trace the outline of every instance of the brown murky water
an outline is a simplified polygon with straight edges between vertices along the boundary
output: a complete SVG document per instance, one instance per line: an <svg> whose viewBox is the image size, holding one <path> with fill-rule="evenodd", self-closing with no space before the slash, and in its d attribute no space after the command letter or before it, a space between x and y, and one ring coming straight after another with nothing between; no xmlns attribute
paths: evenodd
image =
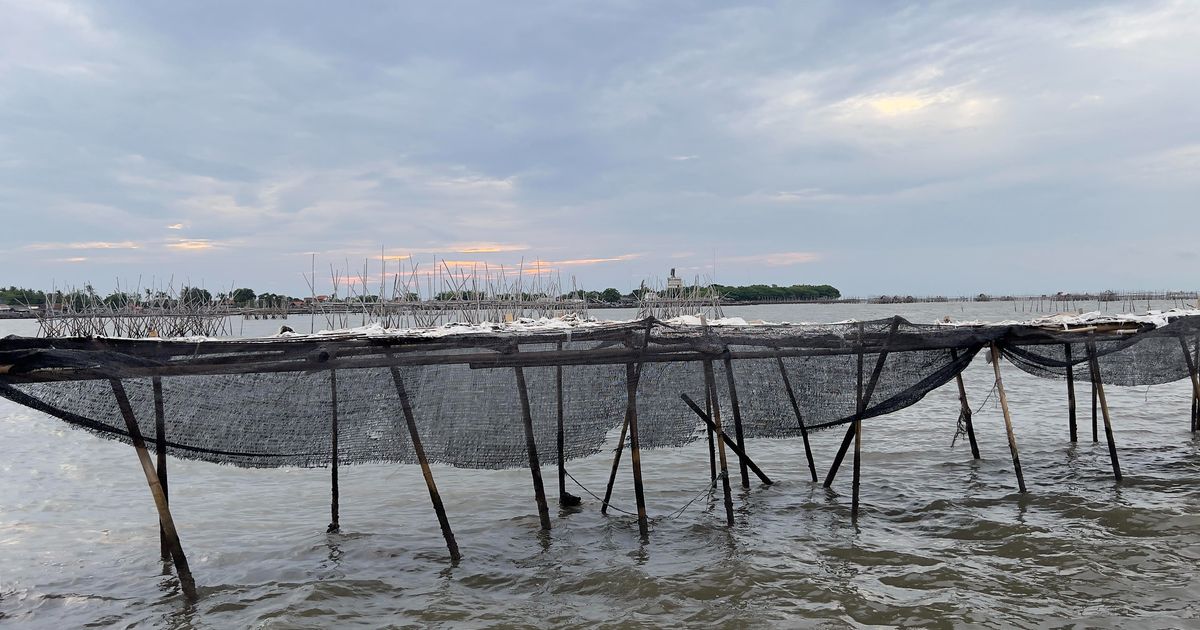
<svg viewBox="0 0 1200 630"><path fill-rule="evenodd" d="M727 530L718 498L708 495L706 446L643 453L652 535L642 543L634 518L620 513L601 516L597 502L569 481L571 491L586 498L581 508L555 512L552 533L540 535L528 471L434 470L465 559L451 566L416 467L368 466L341 469L341 534L328 535L328 470L250 470L170 460L172 506L203 600L187 607L158 559L156 514L132 449L96 438L40 414L0 400L0 627L302 627L667 626L798 627L894 626L1175 628L1200 626L1200 583L1192 574L1200 553L1200 444L1188 431L1189 390L1183 382L1150 388L1108 389L1125 481L1114 483L1105 445L1091 443L1089 411L1081 412L1080 443L1068 443L1064 385L1030 377L1007 365L1005 375L1029 494L1018 496L1001 417L991 390L991 368L979 360L966 374L983 460L974 462L964 441L951 447L959 405L953 387L940 389L912 408L864 424L862 514L856 526L849 520L849 473L840 476L832 492L808 481L799 440L751 440L748 450L777 483L737 493L737 525ZM749 307L732 315L817 322L903 314L916 322L955 317L998 319L1014 318L1011 303L965 305ZM601 494L611 460L602 456L570 463L572 475ZM842 431L813 435L819 471L827 469ZM614 494L616 508L632 509L632 482L626 462ZM28 322L2 321L0 333L31 332ZM279 322L259 322L245 332L266 332Z"/></svg>

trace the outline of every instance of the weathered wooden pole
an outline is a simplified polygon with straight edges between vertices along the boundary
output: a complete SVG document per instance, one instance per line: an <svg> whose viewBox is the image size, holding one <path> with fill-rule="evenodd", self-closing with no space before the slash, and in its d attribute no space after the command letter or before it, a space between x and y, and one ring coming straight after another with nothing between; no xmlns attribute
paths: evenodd
<svg viewBox="0 0 1200 630"><path fill-rule="evenodd" d="M1110 415L1106 400L1094 342L1090 341L1086 345L1090 367L1093 377L1098 398L1102 412L1104 423L1105 433L1109 451L1111 463L1116 481L1121 481L1122 477L1112 431Z"/></svg>
<svg viewBox="0 0 1200 630"><path fill-rule="evenodd" d="M155 422L156 433L155 437L156 445L156 467L157 475L163 494L164 499L169 506L169 497L166 450L164 401L161 377L152 377L152 385L154 400ZM164 530L160 523L160 556L165 561L169 561L171 557L171 552Z"/></svg>
<svg viewBox="0 0 1200 630"><path fill-rule="evenodd" d="M1096 379L1094 374L1090 374L1091 378L1091 398L1092 402L1091 411L1091 419L1093 443L1098 443L1098 404ZM1089 365L1089 373L1091 372Z"/></svg>
<svg viewBox="0 0 1200 630"><path fill-rule="evenodd" d="M856 417L860 417L857 407L861 407L864 413L868 406L883 369L888 354L887 345L894 336L898 329L900 319L897 315L893 320L887 340L881 349L874 369L865 391L861 397L860 404L856 405ZM852 421L845 435L824 482L824 487L829 488L840 467L843 460L854 438L855 427ZM861 356L859 373L861 377ZM862 350L860 341L860 355Z"/></svg>
<svg viewBox="0 0 1200 630"><path fill-rule="evenodd" d="M706 387L709 398L712 402L712 413L713 429L718 439L716 440L720 467L720 476L722 483L727 520L727 525L734 526L734 513L732 503L732 497L725 448L725 443L728 438L724 434L721 423L719 399L717 395L713 365L711 360L704 360L703 364Z"/></svg>
<svg viewBox="0 0 1200 630"><path fill-rule="evenodd" d="M973 428L973 414L968 401L964 382L961 371L956 376L956 382L959 393L960 407L960 413L969 441L973 458L977 460L980 458L976 437ZM958 357L957 350L951 350L952 359L957 361Z"/></svg>
<svg viewBox="0 0 1200 630"><path fill-rule="evenodd" d="M110 379L111 386L152 494L159 517L159 523L167 541L185 599L195 601L198 597L194 579L192 575L170 512L166 497L151 459L123 384L119 379Z"/></svg>
<svg viewBox="0 0 1200 630"><path fill-rule="evenodd" d="M1198 375L1198 369L1200 369L1200 338L1197 339L1197 346L1195 358L1188 348L1186 340L1181 336L1179 339L1184 355L1193 389L1192 403L1191 432L1197 431L1200 420L1198 414L1200 403L1200 375Z"/></svg>
<svg viewBox="0 0 1200 630"><path fill-rule="evenodd" d="M1020 492L1025 494L1026 488L1020 463L1018 450L1013 429L1012 422L1006 395L1001 376L1000 367L1001 356L997 345L994 341L991 345L991 356L995 374L995 381L1005 423L1007 438Z"/></svg>
<svg viewBox="0 0 1200 630"><path fill-rule="evenodd" d="M522 366L514 367L519 395L531 473L533 481L541 528L548 531L552 528L540 469L540 461L538 456L533 427L532 416L526 383Z"/></svg>
<svg viewBox="0 0 1200 630"><path fill-rule="evenodd" d="M731 359L726 356L723 361L726 374L732 412L734 420L735 436L738 447L744 452L745 448L742 419L739 401L732 368ZM750 488L747 464L744 460L739 459L739 467L743 488Z"/></svg>
<svg viewBox="0 0 1200 630"><path fill-rule="evenodd" d="M337 386L336 370L330 369L331 402L331 521L326 533L340 533L339 508L339 481L338 477L339 455L338 433L339 428Z"/></svg>
<svg viewBox="0 0 1200 630"><path fill-rule="evenodd" d="M728 446L740 460L745 461L748 467L764 484L769 485L774 483L758 465L741 449L737 446L736 442L732 440L726 435L722 433L722 438L726 446ZM686 394L681 394L681 398L697 415L706 426L710 428L714 427L711 417L709 414L700 409L699 405Z"/></svg>
<svg viewBox="0 0 1200 630"><path fill-rule="evenodd" d="M557 416L557 449L559 492L559 503L561 507L578 506L581 502L581 498L566 492L565 445L564 410L563 366L556 366ZM559 341L557 345L559 351L563 350L563 342Z"/></svg>
<svg viewBox="0 0 1200 630"><path fill-rule="evenodd" d="M1066 369L1069 421L1069 435L1071 443L1077 443L1077 422L1076 401L1074 377L1074 373L1072 361L1072 347L1070 343L1066 343L1064 346Z"/></svg>
<svg viewBox="0 0 1200 630"><path fill-rule="evenodd" d="M637 416L636 395L640 377L640 370L636 368L634 364L630 363L626 365L627 395L627 416L629 420L629 427L631 458L639 531L640 535L644 538L648 536L648 522L645 504L644 490L641 467Z"/></svg>
<svg viewBox="0 0 1200 630"><path fill-rule="evenodd" d="M805 451L808 467L810 471L812 483L818 482L818 477L805 423L801 412L782 357L777 355L776 358L784 386L798 423L800 429Z"/></svg>
<svg viewBox="0 0 1200 630"><path fill-rule="evenodd" d="M854 453L852 475L852 496L851 517L853 521L857 519L859 503L861 439L861 419L865 409L864 402L863 382L864 358L863 347L864 325L859 323L859 350L857 357L856 402L856 415L852 425L854 433Z"/></svg>
<svg viewBox="0 0 1200 630"><path fill-rule="evenodd" d="M714 432L710 424L706 430L707 435L708 451L710 463L710 474L712 482L715 485L717 478L717 466L714 436ZM706 414L711 418L712 402L708 395L706 387L705 396L705 408Z"/></svg>
<svg viewBox="0 0 1200 630"><path fill-rule="evenodd" d="M396 391L401 403L402 411L414 452L420 465L427 488L433 506L452 561L456 562L462 558L454 535L450 526L440 494L437 488L416 426L415 417L399 368L393 364L390 369Z"/></svg>
<svg viewBox="0 0 1200 630"><path fill-rule="evenodd" d="M630 420L627 406L625 417L619 436L618 442L614 452L614 459L606 489L604 498L601 505L601 513L606 515L619 467L620 460L627 434Z"/></svg>

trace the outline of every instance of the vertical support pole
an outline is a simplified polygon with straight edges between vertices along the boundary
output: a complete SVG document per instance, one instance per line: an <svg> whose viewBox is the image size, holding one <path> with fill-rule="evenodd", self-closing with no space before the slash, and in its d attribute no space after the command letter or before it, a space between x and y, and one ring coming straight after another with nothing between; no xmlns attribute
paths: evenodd
<svg viewBox="0 0 1200 630"><path fill-rule="evenodd" d="M122 383L119 379L110 379L110 384L126 425L129 434L153 497L159 517L159 522L167 541L185 599L195 601L198 597L194 580L192 575L168 506L166 497L151 459L127 395Z"/></svg>
<svg viewBox="0 0 1200 630"><path fill-rule="evenodd" d="M164 500L169 506L169 496L166 451L164 399L162 385L160 377L152 377L152 383L154 402L156 436L156 467L157 475L163 494ZM160 536L160 554L163 561L169 561L171 557L170 547L164 530L160 524L159 530Z"/></svg>
<svg viewBox="0 0 1200 630"><path fill-rule="evenodd" d="M1026 488L1020 463L1018 450L1013 430L1011 416L1004 387L1002 381L1000 369L1001 356L997 345L994 341L991 345L991 354L995 375L996 385L1005 423L1007 438L1020 492L1025 494Z"/></svg>
<svg viewBox="0 0 1200 630"><path fill-rule="evenodd" d="M1072 361L1072 347L1070 343L1064 344L1064 354L1066 366L1069 422L1069 437L1071 443L1077 443L1077 421L1074 371Z"/></svg>
<svg viewBox="0 0 1200 630"><path fill-rule="evenodd" d="M634 364L630 363L626 365L627 395L627 416L629 420L629 426L631 458L638 518L639 533L645 539L648 535L648 522L645 504L643 480L641 472L640 449L638 430L636 394L640 378L640 369L635 368Z"/></svg>
<svg viewBox="0 0 1200 630"><path fill-rule="evenodd" d="M533 427L531 411L526 383L522 366L514 367L522 413L525 436L539 517L542 529L547 531L551 529L551 523L543 485L540 467Z"/></svg>
<svg viewBox="0 0 1200 630"><path fill-rule="evenodd" d="M857 357L856 402L856 415L852 426L854 433L854 454L852 476L852 498L851 519L856 521L858 512L860 476L861 434L861 419L865 408L864 403L863 381L864 359L863 347L864 335L864 325L859 323L859 351Z"/></svg>
<svg viewBox="0 0 1200 630"><path fill-rule="evenodd" d="M339 481L338 477L339 455L339 427L336 370L330 369L331 400L331 522L327 529L327 533L340 533L339 510Z"/></svg>
<svg viewBox="0 0 1200 630"><path fill-rule="evenodd" d="M440 494L437 488L416 426L415 417L399 368L393 364L390 369L396 391L401 403L403 413L414 453L418 459L431 501L433 506L452 561L457 562L461 557L457 543L449 523Z"/></svg>
<svg viewBox="0 0 1200 630"><path fill-rule="evenodd" d="M1116 481L1121 481L1122 477L1113 435L1110 416L1103 387L1101 374L1099 368L1094 342L1088 341L1087 346L1088 358L1095 385L1098 398L1103 417L1105 433L1109 451L1111 463Z"/></svg>
<svg viewBox="0 0 1200 630"><path fill-rule="evenodd" d="M556 366L556 374L557 449L559 500L560 506L576 505L579 503L578 498L568 494L566 490L565 453L564 412L563 381L563 366ZM557 350L561 351L564 343L560 341L557 345Z"/></svg>
<svg viewBox="0 0 1200 630"><path fill-rule="evenodd" d="M1197 425L1200 420L1197 416L1198 406L1200 403L1200 375L1198 375L1198 367L1200 367L1200 339L1197 339L1197 345L1196 354L1195 358L1189 350L1186 340L1181 336L1179 339L1184 355L1193 389L1192 403L1191 432L1197 432Z"/></svg>
<svg viewBox="0 0 1200 630"><path fill-rule="evenodd" d="M888 337L881 349L874 369L865 391L861 397L861 405L864 414L868 406L883 369L888 353L887 347L891 339L897 331L901 319L897 316L893 320ZM831 487L832 482L836 475L854 437L855 429L853 423L851 423L836 455L833 463L823 485L827 488ZM860 355L862 351L862 341L863 335L860 327ZM855 417L859 417L857 410Z"/></svg>
<svg viewBox="0 0 1200 630"><path fill-rule="evenodd" d="M711 427L707 427L707 433L708 449L710 464L710 475L714 486L717 479L717 471L716 452L714 440L714 432ZM706 386L705 397L705 410L707 415L711 418L712 414L712 402L708 395Z"/></svg>
<svg viewBox="0 0 1200 630"><path fill-rule="evenodd" d="M976 437L973 428L973 414L968 401L964 382L961 372L956 375L956 382L959 393L960 405L960 412L968 437L972 453L973 459L979 460L980 458ZM957 361L958 357L957 350L951 349L951 355L953 360Z"/></svg>
<svg viewBox="0 0 1200 630"><path fill-rule="evenodd" d="M745 447L743 435L743 428L739 402L732 368L731 359L727 355L723 361L726 374L729 393L735 428L735 440L739 449L745 452ZM739 459L739 469L743 488L750 488L747 465L744 460Z"/></svg>
<svg viewBox="0 0 1200 630"><path fill-rule="evenodd" d="M732 503L732 497L724 442L725 438L721 423L719 399L717 395L713 365L711 360L704 360L703 365L708 396L712 403L712 419L717 439L716 440L720 466L720 476L722 483L727 520L727 525L732 527L734 523L734 515Z"/></svg>
<svg viewBox="0 0 1200 630"><path fill-rule="evenodd" d="M1091 401L1092 399L1091 412L1092 438L1093 443L1098 443L1098 410L1097 387L1095 374L1091 373ZM1089 365L1089 373L1092 372Z"/></svg>
<svg viewBox="0 0 1200 630"><path fill-rule="evenodd" d="M781 356L777 355L776 357L785 389L797 419L803 441L808 467L810 471L812 483L818 482L818 477L810 445L807 429L799 407L798 402L788 376L784 362Z"/></svg>

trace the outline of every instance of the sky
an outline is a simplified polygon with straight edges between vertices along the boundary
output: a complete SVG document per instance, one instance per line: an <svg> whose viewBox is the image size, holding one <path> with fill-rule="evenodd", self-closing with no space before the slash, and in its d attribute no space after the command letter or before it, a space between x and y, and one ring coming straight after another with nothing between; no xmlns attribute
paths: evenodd
<svg viewBox="0 0 1200 630"><path fill-rule="evenodd" d="M846 295L960 295L1118 289L1196 289L1200 279L1200 4L1184 2L802 2L733 4L693 2L88 2L0 0L0 246L6 253L0 285L111 288L191 284L221 291L237 285L303 296L315 256L318 292L326 292L334 269L380 279L380 256L430 274L435 257L472 269L483 262L597 289L661 281L673 267L681 277L731 284L833 284Z"/></svg>

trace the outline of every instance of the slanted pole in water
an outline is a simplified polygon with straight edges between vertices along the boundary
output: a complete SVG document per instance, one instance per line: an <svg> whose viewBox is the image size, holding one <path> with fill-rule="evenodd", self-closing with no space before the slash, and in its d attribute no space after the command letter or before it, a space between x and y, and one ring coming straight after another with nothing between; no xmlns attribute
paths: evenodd
<svg viewBox="0 0 1200 630"><path fill-rule="evenodd" d="M626 414L629 421L629 428L632 470L633 474L639 531L640 535L644 538L648 536L648 522L645 504L643 480L641 472L640 451L638 432L636 397L637 388L639 383L640 371L632 362L626 365L627 393L627 410Z"/></svg>
<svg viewBox="0 0 1200 630"><path fill-rule="evenodd" d="M184 596L188 601L195 601L198 597L194 580L192 575L170 512L166 497L147 449L125 389L120 379L110 379L110 384L125 422L128 433L134 446L154 500L159 517L159 522L168 544Z"/></svg>
<svg viewBox="0 0 1200 630"><path fill-rule="evenodd" d="M960 407L960 413L969 441L972 453L973 459L980 459L979 451L975 434L973 427L973 414L968 401L964 381L960 371L956 376L956 382L959 393ZM958 357L957 350L951 350L952 359L957 361Z"/></svg>
<svg viewBox="0 0 1200 630"><path fill-rule="evenodd" d="M728 526L734 526L734 515L732 503L732 497L725 448L725 444L728 439L722 430L719 399L717 395L713 365L711 360L705 360L703 364L706 387L709 397L712 402L712 415L713 429L718 439L716 440L720 466L720 479L721 477Z"/></svg>
<svg viewBox="0 0 1200 630"><path fill-rule="evenodd" d="M1087 345L1088 358L1104 422L1104 427L1113 471L1116 481L1121 481L1122 477L1112 431L1110 415L1105 396L1094 343L1089 341Z"/></svg>
<svg viewBox="0 0 1200 630"><path fill-rule="evenodd" d="M604 498L601 505L601 513L606 514L610 501L618 470L622 452L628 431L630 420L627 406L625 417L614 453L614 458Z"/></svg>
<svg viewBox="0 0 1200 630"><path fill-rule="evenodd" d="M1186 341L1182 335L1179 339L1183 352L1189 373L1189 375L1193 390L1191 409L1191 431L1194 432L1198 429L1197 424L1200 423L1200 418L1197 414L1200 403L1200 375L1198 375L1198 369L1200 369L1200 338L1197 339L1197 347L1195 356L1194 357L1189 349Z"/></svg>
<svg viewBox="0 0 1200 630"><path fill-rule="evenodd" d="M807 429L802 415L782 357L777 355L776 357L781 376L785 389L794 412L800 429L812 482L818 482L818 477L810 445Z"/></svg>
<svg viewBox="0 0 1200 630"><path fill-rule="evenodd" d="M1000 364L1001 356L997 344L993 342L991 346L991 356L995 374L995 382L1001 406L1006 429L1007 438L1020 492L1025 493L1026 489L1021 466L1010 413L1005 390L1003 384L1000 371Z"/></svg>
<svg viewBox="0 0 1200 630"><path fill-rule="evenodd" d="M745 462L750 470L765 484L770 485L774 483L749 456L741 449L737 446L736 442L732 440L726 435L722 434L722 438L726 446L728 446L740 460ZM686 394L681 394L681 398L697 415L706 426L712 429L714 426L710 415L704 411L700 409L699 405Z"/></svg>
<svg viewBox="0 0 1200 630"><path fill-rule="evenodd" d="M523 367L514 367L520 401L522 416L530 467L541 528L547 531L551 529L551 523L541 473L533 427L531 410Z"/></svg>
<svg viewBox="0 0 1200 630"><path fill-rule="evenodd" d="M1067 391L1068 397L1069 431L1070 443L1077 443L1077 421L1074 371L1072 361L1072 347L1070 343L1064 344L1064 354L1066 365Z"/></svg>
<svg viewBox="0 0 1200 630"><path fill-rule="evenodd" d="M166 451L164 402L161 378L152 377L152 383L154 402L156 436L156 467L157 475L163 494L164 500L169 504L168 476L167 472ZM160 523L160 553L163 560L168 562L171 558L171 552L164 530Z"/></svg>
<svg viewBox="0 0 1200 630"><path fill-rule="evenodd" d="M731 406L734 422L736 442L740 450L745 451L741 411L733 373L731 360L727 355L723 362L726 374ZM747 464L744 459L739 459L739 467L743 488L750 488Z"/></svg>
<svg viewBox="0 0 1200 630"><path fill-rule="evenodd" d="M897 332L900 320L897 315L893 320L887 340L880 352L874 369L865 391L862 395L860 404L855 407L861 407L862 411L856 411L856 418L867 409L868 405L881 374L888 354L887 345ZM824 482L823 486L829 489L854 438L855 426L851 423L837 453ZM860 355L862 333L860 324ZM861 377L861 356L859 373Z"/></svg>
<svg viewBox="0 0 1200 630"><path fill-rule="evenodd" d="M329 511L329 528L324 531L332 535L342 531L342 525L337 516L338 502L337 473L337 370L329 370L329 393L330 415L329 439L331 454L329 460L329 484L330 488Z"/></svg>
<svg viewBox="0 0 1200 630"><path fill-rule="evenodd" d="M415 417L399 368L393 364L390 369L396 391L401 403L403 413L414 453L417 458L444 538L452 561L457 562L461 557L455 537L450 526L440 494L437 488L416 426Z"/></svg>

